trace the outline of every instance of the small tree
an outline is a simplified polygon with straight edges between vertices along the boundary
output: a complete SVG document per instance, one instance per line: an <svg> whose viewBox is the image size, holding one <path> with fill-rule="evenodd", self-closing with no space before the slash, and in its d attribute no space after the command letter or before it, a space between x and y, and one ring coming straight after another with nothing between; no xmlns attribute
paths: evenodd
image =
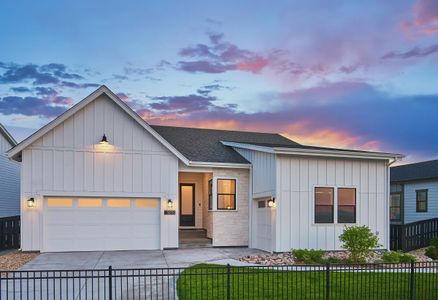
<svg viewBox="0 0 438 300"><path fill-rule="evenodd" d="M379 246L378 241L378 237L366 226L354 226L350 227L345 227L343 232L339 238L342 243L342 247L350 252L350 261L358 263L366 262L366 258L371 254L373 250Z"/></svg>

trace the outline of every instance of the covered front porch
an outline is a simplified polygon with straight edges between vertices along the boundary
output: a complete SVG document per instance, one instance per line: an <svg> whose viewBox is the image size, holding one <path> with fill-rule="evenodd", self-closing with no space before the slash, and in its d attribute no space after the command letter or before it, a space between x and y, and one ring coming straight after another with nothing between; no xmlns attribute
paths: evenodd
<svg viewBox="0 0 438 300"><path fill-rule="evenodd" d="M208 169L184 171L180 171L178 175L179 193L178 199L179 239L179 248L185 248L221 247L230 246L248 246L248 185L249 171L246 169L226 169L213 168Z"/></svg>
<svg viewBox="0 0 438 300"><path fill-rule="evenodd" d="M213 172L179 172L179 179L178 177L179 189L179 245L180 248L193 248L212 247L213 230L212 225L212 215L208 208L208 198L212 191L210 186L213 176Z"/></svg>

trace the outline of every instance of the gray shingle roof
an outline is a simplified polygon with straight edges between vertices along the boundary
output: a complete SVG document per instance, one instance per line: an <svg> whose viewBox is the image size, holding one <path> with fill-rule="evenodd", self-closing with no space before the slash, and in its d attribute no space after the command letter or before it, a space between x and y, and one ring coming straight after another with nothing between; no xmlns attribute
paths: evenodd
<svg viewBox="0 0 438 300"><path fill-rule="evenodd" d="M391 182L402 182L407 181L438 178L438 160L427 161L399 166L393 167L391 169Z"/></svg>
<svg viewBox="0 0 438 300"><path fill-rule="evenodd" d="M155 130L165 139L188 159L192 161L201 162L234 163L241 163L245 164L249 163L247 160L231 148L222 144L221 141L225 141L254 144L260 143L266 145L290 147L296 147L301 145L299 144L280 135L280 134L222 130L178 127L150 125Z"/></svg>

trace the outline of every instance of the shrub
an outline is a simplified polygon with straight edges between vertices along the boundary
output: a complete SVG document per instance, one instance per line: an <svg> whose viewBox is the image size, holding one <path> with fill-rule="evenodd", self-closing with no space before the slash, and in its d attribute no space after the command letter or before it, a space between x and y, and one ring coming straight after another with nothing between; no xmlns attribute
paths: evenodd
<svg viewBox="0 0 438 300"><path fill-rule="evenodd" d="M329 256L325 258L325 263L337 263L341 262L341 260L334 256Z"/></svg>
<svg viewBox="0 0 438 300"><path fill-rule="evenodd" d="M412 255L398 251L387 251L383 253L382 259L384 262L393 263L405 263L414 262L416 261L416 257Z"/></svg>
<svg viewBox="0 0 438 300"><path fill-rule="evenodd" d="M324 251L320 250L308 249L296 249L291 251L297 261L307 264L320 264L324 263L323 254L324 256Z"/></svg>
<svg viewBox="0 0 438 300"><path fill-rule="evenodd" d="M349 261L356 263L361 263L366 262L366 258L371 254L373 250L379 246L378 241L378 237L366 226L353 226L351 227L346 227L343 232L339 237L343 248L350 252Z"/></svg>
<svg viewBox="0 0 438 300"><path fill-rule="evenodd" d="M438 258L438 237L436 237L432 239L430 245L426 250L425 253L426 255L434 260L437 260Z"/></svg>

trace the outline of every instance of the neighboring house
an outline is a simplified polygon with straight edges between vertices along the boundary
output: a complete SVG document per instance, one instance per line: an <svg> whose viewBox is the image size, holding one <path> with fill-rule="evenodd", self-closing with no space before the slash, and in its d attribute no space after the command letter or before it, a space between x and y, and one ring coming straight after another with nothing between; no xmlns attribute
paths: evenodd
<svg viewBox="0 0 438 300"><path fill-rule="evenodd" d="M0 217L16 216L20 215L20 163L8 159L6 152L17 144L15 140L2 124L0 124Z"/></svg>
<svg viewBox="0 0 438 300"><path fill-rule="evenodd" d="M391 168L391 184L390 207L390 219L392 224L403 224L435 218L438 218L438 160L428 161L398 166Z"/></svg>
<svg viewBox="0 0 438 300"><path fill-rule="evenodd" d="M369 226L378 236L383 248L389 248L389 163L402 157L396 154L334 149L300 145L278 134L157 126L152 126L147 123L106 87L102 86L93 93L9 151L9 157L22 162L22 250L61 251L156 249L179 247L179 228L204 228L215 246L247 246L272 251L287 251L294 248L340 249L339 237L345 226L356 224Z"/></svg>

